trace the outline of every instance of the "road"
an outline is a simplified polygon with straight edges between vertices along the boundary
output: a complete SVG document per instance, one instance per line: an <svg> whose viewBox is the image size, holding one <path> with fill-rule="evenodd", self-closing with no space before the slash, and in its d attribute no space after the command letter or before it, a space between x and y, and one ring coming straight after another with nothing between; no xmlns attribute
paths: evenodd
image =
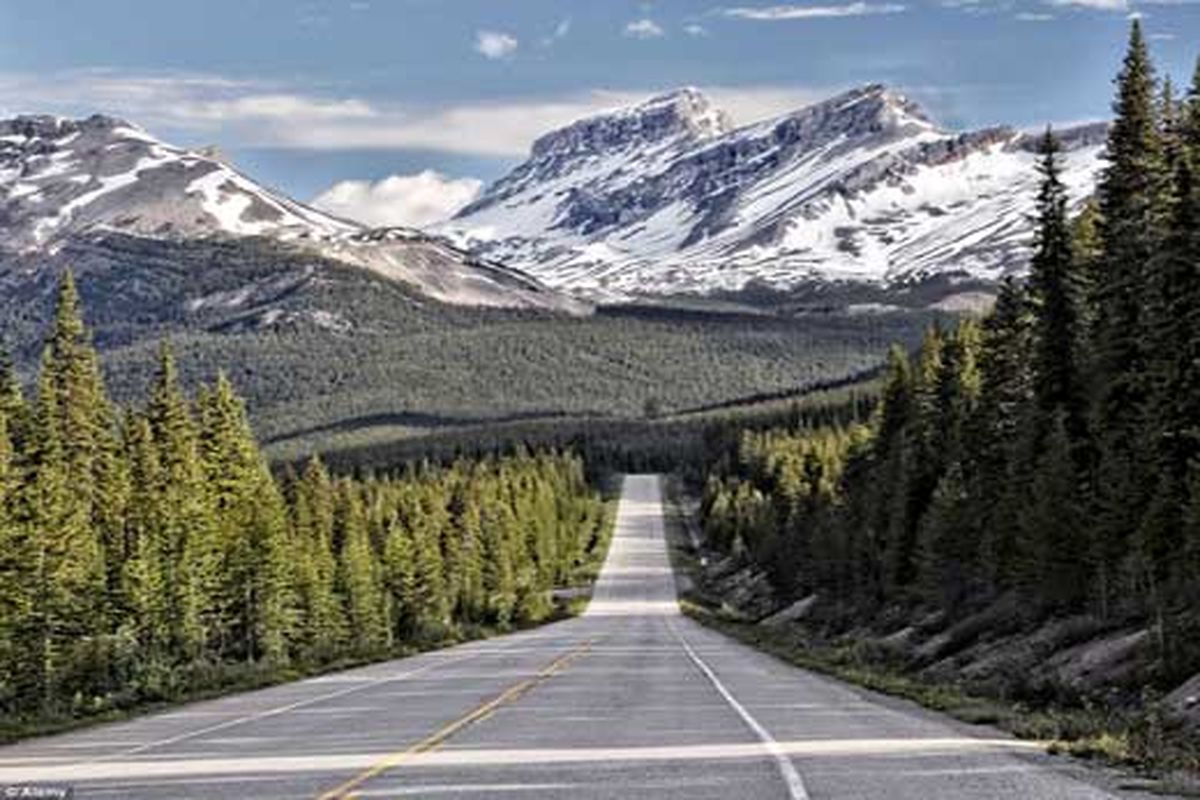
<svg viewBox="0 0 1200 800"><path fill-rule="evenodd" d="M1094 800L1119 796L1086 773L988 729L969 728L900 701L883 698L789 666L681 617L665 543L659 481L654 475L627 477L613 542L586 615L537 629L172 710L168 712L0 748L0 785L25 782L74 786L78 798L491 798L832 798L922 800L1029 799Z"/></svg>

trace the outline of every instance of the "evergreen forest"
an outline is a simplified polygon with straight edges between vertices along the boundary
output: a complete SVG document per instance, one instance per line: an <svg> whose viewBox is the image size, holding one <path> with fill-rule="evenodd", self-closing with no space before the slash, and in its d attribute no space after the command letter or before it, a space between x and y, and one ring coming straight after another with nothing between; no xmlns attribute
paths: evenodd
<svg viewBox="0 0 1200 800"><path fill-rule="evenodd" d="M1154 659L1149 683L1171 688L1200 667L1200 269L1200 74L1182 98L1154 72L1140 24L1135 20L1117 87L1105 169L1095 199L1075 215L1068 207L1055 136L1047 130L1042 146L1036 249L1027 282L1006 281L993 310L983 319L929 328L914 355L895 347L888 360L879 406L867 415L849 408L839 422L744 432L739 442L712 461L702 504L705 529L711 542L760 566L784 598L816 594L838 605L843 624L857 624L889 611L914 620L930 614L954 622L993 606L1010 609L988 625L1036 626L1039 620L1085 614L1107 626L1140 625L1152 631Z"/></svg>
<svg viewBox="0 0 1200 800"><path fill-rule="evenodd" d="M318 459L274 476L253 437L243 402L223 374L189 398L181 389L171 348L164 346L145 402L138 409L119 409L108 397L73 280L68 272L58 291L57 306L32 397L26 398L9 362L0 367L0 711L6 736L52 721L98 715L219 690L257 685L547 619L557 612L550 590L587 580L603 555L610 513L590 484L579 456L556 450L413 466L393 475L333 479Z"/></svg>

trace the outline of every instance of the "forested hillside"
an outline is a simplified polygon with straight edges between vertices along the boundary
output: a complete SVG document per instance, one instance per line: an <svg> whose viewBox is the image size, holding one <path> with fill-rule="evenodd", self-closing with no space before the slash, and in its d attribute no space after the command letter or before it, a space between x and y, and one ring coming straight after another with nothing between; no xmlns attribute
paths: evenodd
<svg viewBox="0 0 1200 800"><path fill-rule="evenodd" d="M35 394L26 400L7 364L0 374L0 712L8 723L94 714L396 653L409 647L545 619L552 611L548 590L580 579L602 551L606 512L576 456L554 452L457 462L445 468L415 466L398 475L335 480L315 458L300 475L274 479L251 433L244 405L224 375L189 399L180 388L171 351L164 347L148 396L138 409L120 410L108 398L82 317L76 289L69 273L59 290L56 316L45 346Z"/></svg>
<svg viewBox="0 0 1200 800"><path fill-rule="evenodd" d="M224 368L245 399L255 430L265 445L314 452L338 444L388 440L466 424L555 416L641 417L649 405L666 413L767 393L798 390L878 367L891 341L915 344L932 313L909 309L849 315L839 300L817 310L754 313L733 305L699 313L648 307L607 308L585 317L540 311L467 308L443 304L371 272L312 257L297 260L255 241L159 242L109 236L102 247L73 242L52 258L12 261L0 254L0 343L11 350L23 381L31 389L46 322L52 316L56 282L66 266L74 273L109 390L119 403L136 403L153 383L160 339L171 338L182 384L189 393ZM916 309L930 301L913 297Z"/></svg>
<svg viewBox="0 0 1200 800"><path fill-rule="evenodd" d="M925 668L970 642L1033 630L1050 618L1076 620L1043 641L1073 644L1105 631L1131 632L1122 669L1138 671L1131 685L1101 687L1136 694L1147 684L1168 690L1200 670L1200 327L1200 76L1180 101L1167 81L1157 81L1139 23L1135 20L1118 87L1105 169L1094 205L1069 220L1055 137L1048 131L1042 145L1037 246L1027 284L1005 283L994 310L983 320L929 329L915 356L898 347L890 355L881 404L870 419L823 427L795 427L745 435L735 453L714 466L701 506L710 541L763 567L784 597L819 596L834 629L870 624L915 625L889 643L897 650L923 626L948 633L911 659ZM1026 690L1053 648L1038 653L1036 641L1018 663ZM1106 680L1100 661L1079 686ZM952 627L971 616L970 629Z"/></svg>

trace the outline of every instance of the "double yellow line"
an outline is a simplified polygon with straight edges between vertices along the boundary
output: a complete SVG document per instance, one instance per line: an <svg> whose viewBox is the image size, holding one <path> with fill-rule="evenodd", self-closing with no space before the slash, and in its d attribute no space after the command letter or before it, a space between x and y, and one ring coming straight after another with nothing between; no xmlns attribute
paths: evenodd
<svg viewBox="0 0 1200 800"><path fill-rule="evenodd" d="M572 663L590 650L595 640L589 640L578 647L558 657L533 676L510 687L497 696L416 743L404 749L388 755L372 766L340 785L320 795L318 800L349 800L352 792L368 781L399 765L409 757L435 749L448 739L466 727L485 718L501 706L514 702L535 687L562 671Z"/></svg>

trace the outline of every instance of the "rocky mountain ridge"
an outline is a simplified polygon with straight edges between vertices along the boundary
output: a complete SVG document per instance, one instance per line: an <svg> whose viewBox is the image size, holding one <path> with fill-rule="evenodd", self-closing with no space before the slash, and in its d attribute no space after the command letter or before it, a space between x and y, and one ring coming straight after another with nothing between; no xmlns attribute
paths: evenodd
<svg viewBox="0 0 1200 800"><path fill-rule="evenodd" d="M767 121L737 128L697 90L676 91L639 105L578 122L539 138L528 158L438 230L472 251L527 271L551 285L601 298L649 294L703 294L737 291L751 285L784 289L811 282L858 282L893 285L951 275L990 281L1025 268L1031 242L1038 136L1003 126L959 133L940 128L913 100L875 83ZM1100 165L1107 125L1100 123L1063 130L1065 179L1076 203L1091 193Z"/></svg>

